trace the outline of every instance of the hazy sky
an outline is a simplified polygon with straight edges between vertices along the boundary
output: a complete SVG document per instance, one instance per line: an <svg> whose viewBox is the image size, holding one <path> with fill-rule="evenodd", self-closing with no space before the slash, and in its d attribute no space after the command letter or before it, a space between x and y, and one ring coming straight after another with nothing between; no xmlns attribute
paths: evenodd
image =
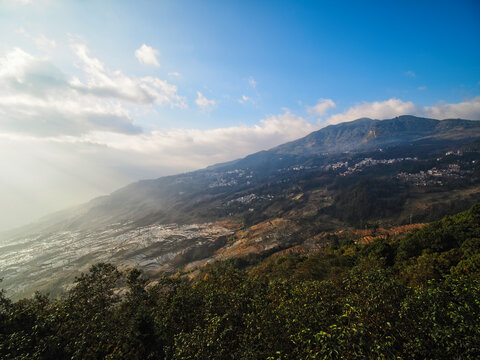
<svg viewBox="0 0 480 360"><path fill-rule="evenodd" d="M453 117L480 119L480 6L478 1L207 1L128 1L0 0L0 231L34 220L40 216L110 192L132 181L185 171L232 159L297 138L329 124L352 120L365 116L382 119L404 114L412 114L443 119Z"/></svg>

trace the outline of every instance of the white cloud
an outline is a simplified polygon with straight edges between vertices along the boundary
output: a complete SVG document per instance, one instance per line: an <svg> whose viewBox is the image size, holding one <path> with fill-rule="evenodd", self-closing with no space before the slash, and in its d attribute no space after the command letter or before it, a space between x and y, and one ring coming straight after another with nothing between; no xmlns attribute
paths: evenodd
<svg viewBox="0 0 480 360"><path fill-rule="evenodd" d="M249 84L252 88L256 88L257 83L255 79L251 76L248 79Z"/></svg>
<svg viewBox="0 0 480 360"><path fill-rule="evenodd" d="M97 130L127 133L137 133L141 131L134 123L126 106L130 103L136 105L168 105L172 107L185 107L185 99L178 95L176 86L155 77L134 78L126 76L120 71L111 71L98 59L89 56L87 47L83 44L73 43L72 48L80 62L76 65L81 69L82 79L75 77L70 79L47 58L36 57L19 48L15 48L0 57L0 130L22 132L43 136L65 134L77 135Z"/></svg>
<svg viewBox="0 0 480 360"><path fill-rule="evenodd" d="M197 91L197 98L195 101L198 107L205 111L210 109L216 105L216 101L212 99L208 99L199 91Z"/></svg>
<svg viewBox="0 0 480 360"><path fill-rule="evenodd" d="M472 120L480 120L480 95L470 100L466 100L462 102L454 104L439 103L432 106L428 106L424 108L424 112L425 116L426 116L438 119L455 118L460 118Z"/></svg>
<svg viewBox="0 0 480 360"><path fill-rule="evenodd" d="M135 126L127 111L117 102L107 101L100 101L94 97L81 95L71 87L67 80L66 76L47 59L35 57L18 48L17 47L0 58L0 130L34 134L42 136L65 134L80 134L99 129L129 133L137 133L141 130Z"/></svg>
<svg viewBox="0 0 480 360"><path fill-rule="evenodd" d="M417 89L421 91L423 91L427 89L427 86L419 86Z"/></svg>
<svg viewBox="0 0 480 360"><path fill-rule="evenodd" d="M37 48L44 51L56 47L56 43L53 39L48 39L45 35L41 34L37 36L34 36L29 33L25 30L25 29L21 28L17 30L19 31L18 32L27 38L32 40L35 44Z"/></svg>
<svg viewBox="0 0 480 360"><path fill-rule="evenodd" d="M230 160L244 156L257 151L267 149L303 136L317 129L317 126L312 125L304 119L293 114L287 110L282 114L269 116L253 126L235 126L205 130L195 129L175 129L157 130L150 133L145 133L132 136L102 132L91 133L82 137L85 141L105 145L110 148L142 155L150 159L155 159L159 166L168 166L173 167L182 164L184 170L198 168L216 163Z"/></svg>
<svg viewBox="0 0 480 360"><path fill-rule="evenodd" d="M249 97L245 95L242 95L241 98L237 99L237 100L240 104L244 104L248 102L253 103L254 103L253 99L252 99Z"/></svg>
<svg viewBox="0 0 480 360"><path fill-rule="evenodd" d="M180 78L181 76L182 75L178 72L169 72L168 75L169 77L174 78Z"/></svg>
<svg viewBox="0 0 480 360"><path fill-rule="evenodd" d="M160 65L158 61L157 56L159 53L159 51L145 44L143 44L140 48L135 51L135 56L139 61L141 63L145 65L151 65L157 67L161 66Z"/></svg>
<svg viewBox="0 0 480 360"><path fill-rule="evenodd" d="M393 98L385 101L369 102L364 102L354 106L341 113L332 115L326 119L325 124L337 124L342 122L355 120L359 118L366 117L377 119L387 119L402 115L412 115L437 119L456 118L460 118L472 120L480 120L480 95L470 100L466 100L460 103L452 104L439 103L432 106L423 106Z"/></svg>
<svg viewBox="0 0 480 360"><path fill-rule="evenodd" d="M324 115L331 109L336 107L336 105L334 101L330 99L320 99L317 103L317 104L307 109L307 111L316 115L320 116Z"/></svg>
<svg viewBox="0 0 480 360"><path fill-rule="evenodd" d="M100 60L89 56L89 52L87 46L81 43L72 43L72 48L81 62L76 66L82 69L87 80L83 83L77 77L71 81L71 85L78 90L87 93L100 97L115 98L128 101L139 105L143 105L155 103L162 105L169 105L173 107L185 107L185 99L177 94L177 87L164 80L154 77L135 78L124 75L120 70L114 71L109 71Z"/></svg>
<svg viewBox="0 0 480 360"><path fill-rule="evenodd" d="M41 137L25 134L0 133L0 137L5 142L43 145L54 144L65 147L78 147L77 151L71 152L88 154L89 161L103 163L106 156L111 162L111 167L118 168L117 164L144 167L143 172L155 172L157 168L163 169L168 168L180 171L197 168L245 156L254 152L267 149L298 138L318 129L318 126L310 124L307 120L293 114L286 109L282 114L272 115L251 126L241 125L203 130L199 129L187 129L179 128L156 130L149 133L129 134L98 130L81 135L69 136L70 135Z"/></svg>
<svg viewBox="0 0 480 360"><path fill-rule="evenodd" d="M336 124L347 121L351 121L359 118L366 117L377 119L383 119L390 118L401 115L418 113L419 107L411 102L404 102L401 100L393 98L385 101L377 102L364 102L348 109L344 112L330 116L327 120L327 124Z"/></svg>
<svg viewBox="0 0 480 360"><path fill-rule="evenodd" d="M407 77L415 78L416 77L416 73L414 71L410 70L409 70L404 73Z"/></svg>

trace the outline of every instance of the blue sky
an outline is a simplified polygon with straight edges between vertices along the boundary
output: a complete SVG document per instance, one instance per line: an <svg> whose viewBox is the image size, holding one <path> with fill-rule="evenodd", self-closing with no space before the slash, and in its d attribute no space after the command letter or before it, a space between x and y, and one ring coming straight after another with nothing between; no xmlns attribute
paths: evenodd
<svg viewBox="0 0 480 360"><path fill-rule="evenodd" d="M381 119L406 114L443 118L456 117L480 120L480 2L471 1L117 1L3 0L0 4L0 163L4 170L0 178L0 194L4 200L0 210L4 214L0 229L12 227L47 213L112 191L132 181L195 169L217 162L229 160L303 136L324 126L365 116Z"/></svg>

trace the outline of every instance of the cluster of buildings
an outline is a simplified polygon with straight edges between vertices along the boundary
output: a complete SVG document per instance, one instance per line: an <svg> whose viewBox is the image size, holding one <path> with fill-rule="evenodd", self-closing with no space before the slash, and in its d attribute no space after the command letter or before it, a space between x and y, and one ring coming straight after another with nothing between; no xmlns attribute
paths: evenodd
<svg viewBox="0 0 480 360"><path fill-rule="evenodd" d="M378 159L366 158L362 160L354 165L350 167L348 167L348 162L342 163L337 163L332 165L333 170L343 167L347 167L345 171L340 174L341 176L345 176L349 175L363 171L363 169L367 167L374 166L382 164L388 164L386 165L393 164L398 162L407 161L416 161L419 159L416 157L413 158L409 157L404 158L386 159ZM335 164L338 167L334 167Z"/></svg>
<svg viewBox="0 0 480 360"><path fill-rule="evenodd" d="M238 184L239 180L245 179L249 179L253 178L253 171L247 171L240 169L235 169L222 173L216 173L212 175L217 177L217 180L209 184L209 188L221 187L234 186ZM247 185L250 184L250 181L246 181Z"/></svg>
<svg viewBox="0 0 480 360"><path fill-rule="evenodd" d="M449 164L448 167L439 169L435 167L426 171L421 171L417 173L410 173L402 172L397 175L397 178L406 182L408 182L418 186L444 185L444 181L441 179L462 179L465 171L462 171L460 165L456 164Z"/></svg>
<svg viewBox="0 0 480 360"><path fill-rule="evenodd" d="M234 186L238 184L238 181L235 179L229 179L221 178L216 181L212 183L209 184L209 188L222 187L230 186Z"/></svg>
<svg viewBox="0 0 480 360"><path fill-rule="evenodd" d="M240 204L249 204L255 200L270 200L274 199L274 195L260 195L260 196L254 193L252 193L247 195L236 198L232 200L230 200L226 203L226 207L237 203Z"/></svg>

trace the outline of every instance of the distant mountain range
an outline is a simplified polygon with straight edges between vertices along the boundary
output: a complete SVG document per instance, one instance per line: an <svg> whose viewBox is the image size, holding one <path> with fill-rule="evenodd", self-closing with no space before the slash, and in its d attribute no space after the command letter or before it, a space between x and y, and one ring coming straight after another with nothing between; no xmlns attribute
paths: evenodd
<svg viewBox="0 0 480 360"><path fill-rule="evenodd" d="M229 162L215 165L193 172L133 183L109 195L97 198L84 205L46 217L40 223L28 227L32 230L58 227L70 230L101 227L114 223L132 222L146 225L157 222L167 223L171 222L185 223L225 218L227 214L211 210L208 204L222 196L230 197L235 192L243 193L249 189L257 187L263 180L269 183L268 177L292 166L318 165L344 157L345 153L359 153L380 149L421 146L425 145L466 144L480 137L480 121L456 119L438 120L405 115L391 119L377 120L365 118L326 127L297 140ZM242 172L253 172L243 177L235 177ZM201 209L202 204L206 206L206 212Z"/></svg>
<svg viewBox="0 0 480 360"><path fill-rule="evenodd" d="M219 257L237 256L284 247L316 237L323 233L349 227L401 225L435 220L445 215L466 209L480 200L480 122L458 119L437 120L410 116L401 116L393 119L375 120L365 118L326 127L297 140L229 162L215 165L196 171L133 183L107 196L97 198L83 205L48 216L41 221L0 236L9 244L2 249L8 262L8 251L28 247L37 250L39 244L76 244L73 252L59 262L59 254L53 250L49 256L27 255L39 260L26 262L25 268L38 269L32 274L44 274L45 269L77 270L86 264L111 257L111 261L147 264L149 269L172 269ZM30 278L31 270L17 274L19 265L12 264L2 273L2 259L0 255L0 277L5 277L4 284L15 284L15 275L34 285L36 280ZM235 243L226 240L218 234L234 234ZM181 226L187 224L203 224L194 231ZM135 243L135 249L126 250L127 243ZM176 224L165 228L157 228L162 224ZM208 231L210 222L217 224ZM88 251L96 247L97 253ZM205 234L198 237L194 233Z"/></svg>

